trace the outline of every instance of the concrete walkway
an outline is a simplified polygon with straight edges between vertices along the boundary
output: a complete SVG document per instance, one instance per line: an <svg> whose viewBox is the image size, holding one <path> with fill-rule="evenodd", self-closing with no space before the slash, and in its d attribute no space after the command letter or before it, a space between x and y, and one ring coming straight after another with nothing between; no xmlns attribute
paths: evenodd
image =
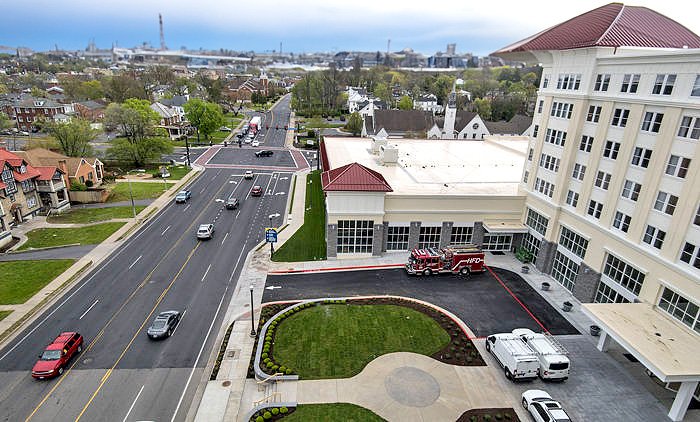
<svg viewBox="0 0 700 422"><path fill-rule="evenodd" d="M0 254L0 262L10 261L31 260L62 259L80 259L91 251L96 245L74 245L72 246L68 246L49 248L38 250L31 250L2 254Z"/></svg>
<svg viewBox="0 0 700 422"><path fill-rule="evenodd" d="M109 202L101 203L81 204L71 205L71 209L109 208L114 207L131 206L132 204L130 200L129 201L125 201ZM134 201L134 206L147 206L151 204L155 199L138 199Z"/></svg>

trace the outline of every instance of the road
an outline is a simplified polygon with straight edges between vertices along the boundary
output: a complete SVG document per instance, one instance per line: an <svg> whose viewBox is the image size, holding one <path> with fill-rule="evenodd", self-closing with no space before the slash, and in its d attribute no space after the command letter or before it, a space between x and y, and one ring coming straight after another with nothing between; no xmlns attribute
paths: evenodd
<svg viewBox="0 0 700 422"><path fill-rule="evenodd" d="M196 385L204 374L204 367L221 324L224 310L234 290L247 252L262 239L264 227L282 224L282 217L269 218L273 213L283 215L292 174L286 169L263 171L257 170L254 181L242 180L243 169L237 165L230 168L209 168L191 184L192 198L187 204L169 204L134 235L115 253L98 266L0 352L0 420L11 421L29 419L39 421L98 420L183 420L191 403ZM85 336L86 347L60 378L39 382L31 378L30 371L39 353L60 331L76 330ZM184 311L182 321L171 338L157 342L148 339L144 331L157 313L169 309ZM214 239L199 242L194 236L197 225L213 221L216 228ZM223 201L234 194L241 202L239 210L224 210ZM254 183L263 186L266 193L261 197L250 197L249 190ZM270 144L276 144L278 140L273 131L269 138Z"/></svg>

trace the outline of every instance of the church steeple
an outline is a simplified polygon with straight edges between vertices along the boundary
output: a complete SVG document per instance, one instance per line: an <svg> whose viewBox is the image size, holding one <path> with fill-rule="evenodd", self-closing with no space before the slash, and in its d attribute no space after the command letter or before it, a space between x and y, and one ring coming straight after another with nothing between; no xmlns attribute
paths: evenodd
<svg viewBox="0 0 700 422"><path fill-rule="evenodd" d="M445 115L443 131L443 139L454 139L455 137L454 131L456 116L456 98L455 85L453 84L452 90L448 96L447 106L445 110Z"/></svg>

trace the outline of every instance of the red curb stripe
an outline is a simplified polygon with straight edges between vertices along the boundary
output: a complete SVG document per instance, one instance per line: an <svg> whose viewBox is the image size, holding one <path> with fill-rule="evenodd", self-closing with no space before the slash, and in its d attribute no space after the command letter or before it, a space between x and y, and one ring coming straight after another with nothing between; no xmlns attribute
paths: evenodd
<svg viewBox="0 0 700 422"><path fill-rule="evenodd" d="M269 271L268 274L283 274L306 273L315 272L334 271L338 271L360 269L388 268L399 268L404 266L404 264L384 264L382 265L372 265L358 266L336 267L327 268L311 269L303 269L285 270L281 270Z"/></svg>
<svg viewBox="0 0 700 422"><path fill-rule="evenodd" d="M504 283L491 269L489 266L485 266L491 274L502 286L517 302L540 327L547 333L550 333L544 326L534 315L525 305L522 301L517 298L514 294Z"/></svg>

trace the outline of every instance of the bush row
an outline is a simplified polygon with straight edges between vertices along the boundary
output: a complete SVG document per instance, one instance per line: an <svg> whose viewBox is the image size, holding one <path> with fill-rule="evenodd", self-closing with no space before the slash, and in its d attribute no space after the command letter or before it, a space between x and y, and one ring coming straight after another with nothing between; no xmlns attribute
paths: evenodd
<svg viewBox="0 0 700 422"><path fill-rule="evenodd" d="M251 418L251 422L263 422L270 419L274 416L287 414L290 410L286 407L282 406L283 407L274 407L261 410L255 413Z"/></svg>

